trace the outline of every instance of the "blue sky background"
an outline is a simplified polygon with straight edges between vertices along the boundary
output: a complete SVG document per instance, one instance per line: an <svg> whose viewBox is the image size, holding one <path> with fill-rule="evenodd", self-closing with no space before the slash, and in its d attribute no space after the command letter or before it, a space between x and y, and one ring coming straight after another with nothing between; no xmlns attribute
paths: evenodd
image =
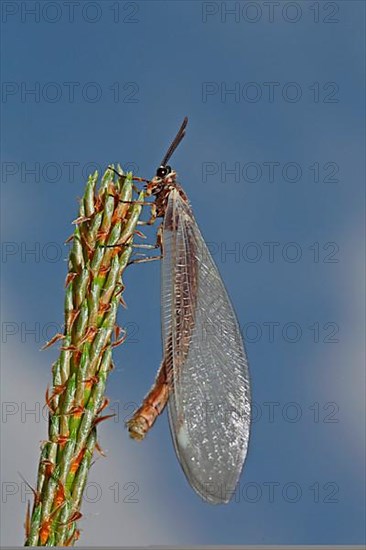
<svg viewBox="0 0 366 550"><path fill-rule="evenodd" d="M72 21L64 3L41 2L39 17L23 11L36 3L2 2L2 119L2 400L6 402L2 425L2 460L6 497L2 507L2 544L22 545L25 499L17 472L34 481L40 441L46 437L46 423L24 412L42 401L57 350L39 353L40 346L54 332L52 324L61 325L67 250L62 244L70 234L90 162L104 168L110 163L134 164L139 176L151 177L185 114L189 116L188 134L172 161L191 200L200 228L211 246L246 336L256 413L247 461L239 484L237 500L218 508L201 502L188 485L174 454L165 414L142 445L129 440L123 425L133 403L138 404L152 383L161 358L159 275L159 262L131 267L125 277L128 310L120 312L119 321L130 329L130 340L114 352L115 369L107 389L119 421L100 426L100 441L109 457L98 459L90 475L90 493L83 506L82 545L185 544L360 544L364 542L364 289L364 2L279 2L272 17L264 3L168 2L104 2L79 2ZM224 171L236 165L241 171L237 179ZM272 182L268 176L268 162L277 162ZM24 95L24 89L40 86L36 96ZM68 98L69 82L75 82L75 98ZM224 94L238 85L240 97ZM268 323L276 323L273 339L269 337ZM26 333L38 323L41 335ZM275 83L273 99L269 99L269 82ZM276 243L272 260L267 243ZM238 5L236 16L225 11ZM273 499L268 491L271 482L275 488ZM73 176L69 174L70 163L76 163ZM39 176L26 172L35 166ZM235 248L240 256L224 253ZM92 102L96 89L101 97ZM121 493L114 503L117 485ZM253 102L254 92L263 94Z"/></svg>

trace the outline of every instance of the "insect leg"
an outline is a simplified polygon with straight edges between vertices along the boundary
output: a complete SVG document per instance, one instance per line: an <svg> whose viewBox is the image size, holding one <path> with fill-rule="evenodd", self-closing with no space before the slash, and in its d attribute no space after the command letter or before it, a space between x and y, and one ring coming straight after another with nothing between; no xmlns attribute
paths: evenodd
<svg viewBox="0 0 366 550"><path fill-rule="evenodd" d="M154 245L150 244L134 244L133 243L132 248L149 249L155 249L159 248L159 245L157 244Z"/></svg>
<svg viewBox="0 0 366 550"><path fill-rule="evenodd" d="M126 176L124 174L120 174L116 169L111 166L108 166L108 169L114 172L118 177L120 179L126 178ZM133 181L137 181L146 183L150 183L150 181L144 178L133 176Z"/></svg>
<svg viewBox="0 0 366 550"><path fill-rule="evenodd" d="M156 212L156 206L154 202L144 201L133 200L129 201L119 199L119 202L125 204L148 206L151 208L151 212L149 220L145 221L139 221L138 220L137 225L152 225L155 221L157 217ZM109 196L114 196L113 194L109 194Z"/></svg>
<svg viewBox="0 0 366 550"><path fill-rule="evenodd" d="M158 256L152 256L144 258L141 258L129 261L127 264L127 266L134 264L141 263L143 263L162 259L162 256L160 255Z"/></svg>
<svg viewBox="0 0 366 550"><path fill-rule="evenodd" d="M153 203L146 201L142 201L134 200L128 201L119 199L118 202L125 204L137 205L146 206L151 206ZM110 194L108 195L113 197L116 195Z"/></svg>
<svg viewBox="0 0 366 550"><path fill-rule="evenodd" d="M155 249L160 248L162 251L162 225L161 223L157 231L157 237L156 244L154 245L135 245L137 249L138 248L144 248ZM160 256L153 256L142 258L132 260L126 265L129 265L137 263L141 263L158 260L162 259L163 255L158 255Z"/></svg>
<svg viewBox="0 0 366 550"><path fill-rule="evenodd" d="M150 212L150 216L149 220L145 221L138 221L137 225L153 225L157 217L156 204L153 202L147 202L149 203L144 203L149 205L151 209Z"/></svg>

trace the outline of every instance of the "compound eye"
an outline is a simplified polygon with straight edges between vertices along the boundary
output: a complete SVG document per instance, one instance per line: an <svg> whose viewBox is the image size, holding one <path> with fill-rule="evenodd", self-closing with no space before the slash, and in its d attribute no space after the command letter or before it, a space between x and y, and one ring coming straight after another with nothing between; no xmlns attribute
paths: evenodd
<svg viewBox="0 0 366 550"><path fill-rule="evenodd" d="M164 166L160 166L157 170L156 172L156 176L160 178L164 178L169 172L168 169L169 167Z"/></svg>

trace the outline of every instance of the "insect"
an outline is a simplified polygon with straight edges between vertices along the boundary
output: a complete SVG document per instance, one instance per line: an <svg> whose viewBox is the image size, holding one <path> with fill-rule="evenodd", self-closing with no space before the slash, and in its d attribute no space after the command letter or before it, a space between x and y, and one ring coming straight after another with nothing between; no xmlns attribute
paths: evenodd
<svg viewBox="0 0 366 550"><path fill-rule="evenodd" d="M247 358L237 319L222 279L198 227L186 194L177 181L177 173L167 164L185 134L188 119L186 117L152 180L147 182L146 195L156 198L152 204L152 218L164 218L157 234L162 254L161 308L162 322L163 357L154 385L128 423L130 436L142 440L168 402L169 421L176 454L191 486L205 500L212 503L224 503L230 500L239 478L247 452L250 427L250 387Z"/></svg>

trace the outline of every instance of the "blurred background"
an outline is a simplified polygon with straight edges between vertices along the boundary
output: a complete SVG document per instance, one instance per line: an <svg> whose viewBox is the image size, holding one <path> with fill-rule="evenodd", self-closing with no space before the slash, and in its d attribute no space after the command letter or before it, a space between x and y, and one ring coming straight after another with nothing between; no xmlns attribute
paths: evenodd
<svg viewBox="0 0 366 550"><path fill-rule="evenodd" d="M185 114L189 116L188 134L172 160L231 296L247 345L253 389L253 424L248 457L235 496L229 505L214 506L202 502L189 486L176 459L165 413L141 445L129 439L124 423L150 387L161 359L160 322L160 267L157 262L129 267L125 277L127 309L119 311L119 323L128 329L127 343L114 351L115 370L109 378L108 393L115 419L99 426L99 440L108 457L97 457L89 477L80 524L82 545L275 544L360 544L364 542L364 448L365 444L364 347L364 2L159 2L106 0L102 2L2 2L2 115L3 124L1 197L2 217L2 448L2 544L21 545L28 492L18 473L34 484L41 442L47 433L42 411L46 386L50 383L50 366L57 356L57 346L41 353L40 346L62 328L64 287L68 246L64 245L89 173L115 162L143 177L152 177Z"/></svg>

